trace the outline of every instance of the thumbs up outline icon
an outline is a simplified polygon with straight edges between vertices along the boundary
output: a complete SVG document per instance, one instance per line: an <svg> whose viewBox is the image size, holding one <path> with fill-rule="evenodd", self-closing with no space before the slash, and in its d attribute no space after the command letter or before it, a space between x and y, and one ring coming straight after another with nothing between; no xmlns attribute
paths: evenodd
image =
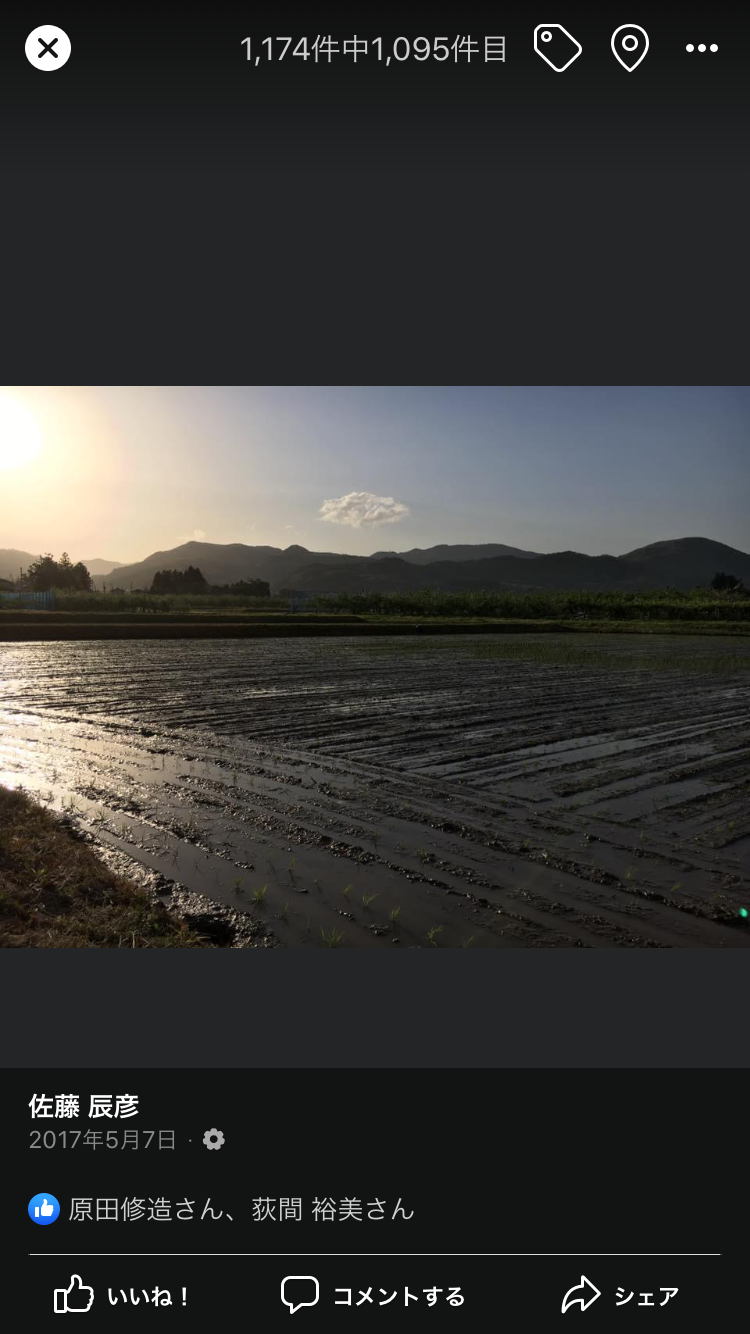
<svg viewBox="0 0 750 1334"><path fill-rule="evenodd" d="M72 1273L69 1288L54 1289L54 1309L56 1313L84 1313L89 1311L94 1301L94 1291L92 1287L83 1284L81 1277Z"/></svg>

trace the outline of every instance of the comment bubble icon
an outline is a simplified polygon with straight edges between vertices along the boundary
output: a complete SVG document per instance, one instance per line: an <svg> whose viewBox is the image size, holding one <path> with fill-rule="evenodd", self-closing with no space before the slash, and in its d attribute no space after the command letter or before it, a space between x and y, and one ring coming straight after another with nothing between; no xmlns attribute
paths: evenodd
<svg viewBox="0 0 750 1334"><path fill-rule="evenodd" d="M317 1278L310 1276L287 1276L281 1282L281 1302L289 1308L290 1314L294 1314L302 1308L315 1306L319 1300L319 1284Z"/></svg>

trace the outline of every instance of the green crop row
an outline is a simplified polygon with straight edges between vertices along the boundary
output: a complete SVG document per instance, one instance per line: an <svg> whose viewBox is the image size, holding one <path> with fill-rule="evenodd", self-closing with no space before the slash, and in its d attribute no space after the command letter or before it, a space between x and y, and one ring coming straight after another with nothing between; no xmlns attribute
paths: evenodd
<svg viewBox="0 0 750 1334"><path fill-rule="evenodd" d="M582 591L513 593L504 591L460 592L442 592L427 590L411 593L368 593L328 595L317 597L312 605L320 610L387 616L537 618L569 620L577 617L615 620L750 621L750 598L709 592L704 589L682 592L672 589L644 592L592 592Z"/></svg>

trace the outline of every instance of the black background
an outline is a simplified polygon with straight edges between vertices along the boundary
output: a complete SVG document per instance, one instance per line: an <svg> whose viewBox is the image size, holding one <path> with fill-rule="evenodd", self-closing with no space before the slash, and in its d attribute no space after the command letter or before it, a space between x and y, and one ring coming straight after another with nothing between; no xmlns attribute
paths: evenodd
<svg viewBox="0 0 750 1334"><path fill-rule="evenodd" d="M487 10L428 6L389 31L387 14L359 8L344 25L323 7L284 7L136 13L58 13L74 47L66 68L43 78L25 59L22 43L37 19L4 23L0 48L0 122L3 126L5 374L15 382L220 383L734 383L745 378L747 283L747 40L736 8L639 15L651 38L641 67L628 75L613 58L609 38L624 16L618 6L565 12L564 22L583 44L582 56L562 75L548 68L533 50L534 17L501 7L489 20L507 39L506 63L358 62L338 55L330 65L292 58L256 67L245 59L244 36L324 34L394 35L487 34ZM685 54L687 41L718 42L717 54Z"/></svg>
<svg viewBox="0 0 750 1334"><path fill-rule="evenodd" d="M748 968L741 950L618 950L504 951L501 961L494 950L411 951L402 956L344 950L325 958L320 950L114 951L58 949L32 952L6 950L0 973L1 1012L14 1017L1 1032L4 1064L26 1068L88 1065L104 1070L130 1066L166 1069L183 1067L325 1070L493 1069L500 1066L523 1070L640 1069L748 1069ZM575 1098L576 1074L564 1082Z"/></svg>
<svg viewBox="0 0 750 1334"><path fill-rule="evenodd" d="M45 14L15 12L0 28L0 120L3 148L2 358L6 380L19 383L733 383L746 379L747 251L747 32L734 7L641 16L609 6L560 16L583 45L583 55L563 75L552 72L532 50L534 15L501 8L490 31L508 36L507 63L393 64L291 61L249 68L241 39L279 33L389 34L386 14L360 9L346 23L312 7L131 14L71 8L52 14L73 39L72 59L51 79L33 70L23 55L24 38ZM347 958L323 968L301 953L284 958L112 959L51 952L4 961L3 990L16 1019L2 1036L5 1063L320 1066L747 1065L746 986L739 960L722 957L523 957L502 964L490 952L417 964L396 975ZM430 6L402 21L401 33L486 35L486 8ZM652 48L633 75L621 70L609 48L611 32L626 18L642 19ZM718 42L718 54L685 54L686 41ZM173 1020L169 1035L153 1017L164 1012ZM264 1023L245 1022L255 1006Z"/></svg>
<svg viewBox="0 0 750 1334"><path fill-rule="evenodd" d="M230 10L16 12L0 26L0 121L3 149L1 348L5 379L15 383L737 383L747 378L747 31L730 6L653 17L608 6L559 16L584 46L581 58L562 75L549 70L531 48L536 14L499 8L488 31L508 36L506 64L304 64L247 67L241 39L278 33L382 34L388 47L390 15L360 8L346 23L312 7ZM514 1325L557 1318L562 1292L584 1272L608 1291L625 1281L684 1284L690 1315L720 1319L732 1306L742 1268L731 1260L746 1082L743 1071L658 1072L658 1065L747 1066L747 987L737 959L707 953L513 958L412 958L400 974L365 960L239 954L219 959L40 951L3 960L3 1063L54 1068L6 1074L7 1166L18 1250L61 1246L67 1225L36 1229L25 1214L32 1193L107 1195L116 1170L96 1153L96 1171L27 1152L31 1091L143 1091L146 1120L172 1125L227 1122L228 1146L218 1154L184 1153L192 1198L208 1171L251 1194L413 1195L418 1202L420 1245L429 1250L725 1250L724 1260L666 1262L475 1261L420 1271L426 1283L463 1282L476 1304L449 1315L471 1327L478 1306ZM81 1264L83 1282L188 1284L191 1306L160 1311L154 1320L278 1320L279 1261L98 1261ZM405 35L487 34L487 7L429 7L398 20ZM50 17L70 34L74 54L56 78L41 78L22 54L27 32ZM47 1257L24 1262L24 1320L51 1316L51 1291L79 1268ZM642 21L651 51L631 76L613 60L609 35L627 17ZM348 1284L370 1276L319 1261L321 1280ZM634 1304L613 1313L599 1302L586 1315L601 1325L633 1318ZM120 1167L115 1193L141 1194L131 1159ZM179 1176L173 1161L147 1190L171 1194ZM718 42L718 54L685 54L685 42ZM644 1319L685 1323L685 1304ZM395 1283L409 1281L405 1260L387 1262ZM585 1065L651 1068L593 1073ZM166 1069L122 1074L123 1064ZM523 1074L468 1067L521 1067Z"/></svg>
<svg viewBox="0 0 750 1334"><path fill-rule="evenodd" d="M268 1323L289 1315L280 1305L279 1284L284 1274L316 1274L329 1301L336 1286L415 1287L461 1285L467 1301L463 1311L410 1308L410 1319L474 1327L480 1313L538 1321L556 1318L564 1293L585 1273L604 1293L589 1311L601 1329L616 1319L648 1318L636 1297L628 1308L614 1310L616 1287L642 1292L677 1285L681 1292L657 1317L684 1329L688 1319L731 1310L742 1280L721 1173L689 1169L695 1143L691 1075L668 1074L643 1076L578 1074L575 1097L559 1097L552 1074L505 1075L491 1091L479 1074L401 1074L398 1091L376 1074L320 1079L314 1089L298 1072L107 1072L14 1072L8 1090L13 1105L7 1133L14 1149L10 1198L25 1251L43 1253L25 1260L30 1303L27 1317L51 1314L52 1290L77 1273L96 1288L165 1285L180 1297L172 1311L160 1311L159 1322L205 1315L225 1305ZM196 1206L193 1221L69 1222L71 1196L189 1200ZM31 1131L123 1130L176 1129L176 1149L28 1148ZM385 1200L385 1221L312 1222L309 1207L315 1198ZM75 1121L31 1118L31 1093L79 1093L82 1115ZM88 1119L90 1093L139 1093L139 1115L124 1120ZM251 1200L283 1196L305 1201L304 1222L254 1222ZM59 1220L43 1229L24 1217L29 1198L40 1191L54 1194L62 1206ZM728 1109L740 1101L739 1075L724 1073L715 1080L716 1104ZM488 1258L487 1252L567 1252L565 1258ZM209 1153L201 1143L204 1130L215 1127L225 1133L225 1146ZM230 1212L234 1220L198 1221L207 1197L215 1208ZM393 1222L389 1217L399 1197L414 1219ZM194 1257L148 1259L138 1252L194 1252ZM115 1323L135 1317L121 1305L105 1312ZM320 1258L330 1252L378 1253L368 1258ZM723 1252L720 1258L676 1258L679 1252ZM349 1309L326 1308L328 1318L354 1320ZM188 1309L181 1307L181 1287L188 1287Z"/></svg>

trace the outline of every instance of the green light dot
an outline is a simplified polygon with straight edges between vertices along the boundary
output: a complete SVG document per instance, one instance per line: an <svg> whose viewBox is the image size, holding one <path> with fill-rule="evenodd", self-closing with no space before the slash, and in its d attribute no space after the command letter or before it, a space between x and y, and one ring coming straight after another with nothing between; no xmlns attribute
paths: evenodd
<svg viewBox="0 0 750 1334"><path fill-rule="evenodd" d="M740 908L739 913L740 917L744 918L748 918L748 910L745 908Z"/></svg>

